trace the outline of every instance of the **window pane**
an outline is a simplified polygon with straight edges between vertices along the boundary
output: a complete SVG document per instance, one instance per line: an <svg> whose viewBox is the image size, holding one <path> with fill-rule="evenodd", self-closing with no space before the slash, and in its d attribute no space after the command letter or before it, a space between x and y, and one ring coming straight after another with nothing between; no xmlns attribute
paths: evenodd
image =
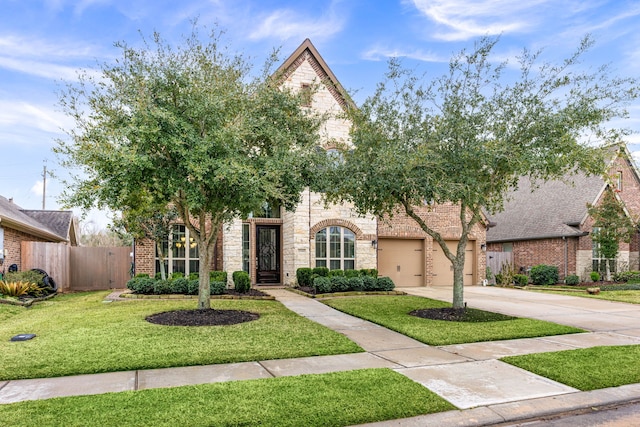
<svg viewBox="0 0 640 427"><path fill-rule="evenodd" d="M326 267L326 259L317 259L316 262L316 267Z"/></svg>
<svg viewBox="0 0 640 427"><path fill-rule="evenodd" d="M330 270L337 270L341 269L341 263L339 259L337 260L330 260Z"/></svg>
<svg viewBox="0 0 640 427"><path fill-rule="evenodd" d="M326 258L327 254L327 239L326 234L327 230L323 229L316 234L316 259L321 258Z"/></svg>
<svg viewBox="0 0 640 427"><path fill-rule="evenodd" d="M173 260L172 268L172 272L178 272L185 273L185 261L183 260Z"/></svg>
<svg viewBox="0 0 640 427"><path fill-rule="evenodd" d="M341 258L341 227L330 227L330 258Z"/></svg>
<svg viewBox="0 0 640 427"><path fill-rule="evenodd" d="M344 260L344 270L354 270L355 268L355 261L353 260Z"/></svg>
<svg viewBox="0 0 640 427"><path fill-rule="evenodd" d="M187 245L186 240L186 234L184 225L176 225L173 230L172 237L172 254L173 258L185 258L186 252L185 246Z"/></svg>
<svg viewBox="0 0 640 427"><path fill-rule="evenodd" d="M190 237L189 252L189 258L194 259L198 259L199 257L199 249L196 242L191 240L191 238Z"/></svg>
<svg viewBox="0 0 640 427"><path fill-rule="evenodd" d="M199 271L199 260L190 260L189 263L189 273L198 273Z"/></svg>
<svg viewBox="0 0 640 427"><path fill-rule="evenodd" d="M243 261L243 271L249 272L249 259L250 243L249 238L250 232L250 228L249 224L243 224L243 247L242 251Z"/></svg>
<svg viewBox="0 0 640 427"><path fill-rule="evenodd" d="M355 258L355 234L348 229L344 229L344 259L351 258Z"/></svg>

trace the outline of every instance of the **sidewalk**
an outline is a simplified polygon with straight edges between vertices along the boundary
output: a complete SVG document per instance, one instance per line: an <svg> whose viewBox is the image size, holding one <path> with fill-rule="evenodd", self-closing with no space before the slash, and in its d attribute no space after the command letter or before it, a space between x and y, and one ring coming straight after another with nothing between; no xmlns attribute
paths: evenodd
<svg viewBox="0 0 640 427"><path fill-rule="evenodd" d="M634 326L640 318L640 310L632 305L591 299L524 292L501 288L465 287L465 299L471 307L581 327L592 332L581 334L433 347L371 323L339 312L319 302L282 289L267 290L292 311L342 333L362 347L365 353L215 365L145 370L44 379L0 381L0 404L55 397L135 390L227 381L322 373L367 368L389 367L418 382L457 406L461 410L371 424L375 426L412 426L435 425L478 426L515 421L538 416L640 399L640 383L585 393L496 360L504 356L606 345L640 344L640 328ZM452 288L404 288L406 293L450 301Z"/></svg>

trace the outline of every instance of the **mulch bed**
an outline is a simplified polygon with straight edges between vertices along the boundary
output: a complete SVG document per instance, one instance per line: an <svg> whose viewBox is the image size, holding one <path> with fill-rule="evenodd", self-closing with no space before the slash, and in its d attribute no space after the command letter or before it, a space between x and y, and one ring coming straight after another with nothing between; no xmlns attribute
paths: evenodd
<svg viewBox="0 0 640 427"><path fill-rule="evenodd" d="M256 320L260 317L259 314L238 310L229 310L207 309L201 310L196 309L192 310L179 310L159 313L148 316L146 320L151 323L170 326L217 326L232 325Z"/></svg>
<svg viewBox="0 0 640 427"><path fill-rule="evenodd" d="M465 308L455 309L451 307L444 308L438 308L420 309L410 312L409 315L431 320L437 320L457 322L485 322L504 321L516 319L515 317L505 315L498 313L488 312L481 310L469 308Z"/></svg>

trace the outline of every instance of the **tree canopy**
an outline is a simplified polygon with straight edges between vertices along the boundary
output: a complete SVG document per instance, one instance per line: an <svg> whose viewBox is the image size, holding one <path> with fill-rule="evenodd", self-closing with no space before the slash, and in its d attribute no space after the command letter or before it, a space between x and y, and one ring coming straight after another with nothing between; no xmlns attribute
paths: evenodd
<svg viewBox="0 0 640 427"><path fill-rule="evenodd" d="M219 228L223 223L258 210L265 201L276 200L289 210L297 204L302 190L313 176L312 171L321 158L316 149L321 118L301 106L301 96L281 88L277 77L270 73L276 57L272 54L257 77L247 59L228 50L215 30L202 40L195 25L193 31L178 45L169 44L156 33L150 41L144 38L142 47L134 47L124 42L116 43L122 54L115 63L101 64L98 77L84 71L78 83L69 83L59 97L66 114L75 119L75 128L68 130L69 139L59 140L56 148L65 166L79 168L62 197L66 204L88 208L95 204L124 212L149 212L144 207L172 205L198 244L200 257L200 283L198 308L209 308L209 267Z"/></svg>
<svg viewBox="0 0 640 427"><path fill-rule="evenodd" d="M534 181L560 178L578 169L593 173L602 173L604 164L600 150L592 148L594 140L609 142L619 141L627 132L606 127L607 122L626 115L625 105L639 93L636 79L615 77L607 66L587 71L580 67L580 59L593 42L586 38L573 55L559 64L539 63L541 52L524 51L519 57L519 76L512 77L506 63L495 63L490 59L499 38L481 38L472 51L464 50L450 60L448 72L430 80L404 69L399 60L392 60L385 79L359 109L349 110L349 118L353 121L352 138L353 148L344 153L344 162L336 165L334 179L327 187L327 201L351 201L360 212L383 216L401 212L413 218L423 230L439 244L454 268L454 307L463 308L463 273L466 243L473 227L484 221L484 213L502 210L507 192L516 187L519 176L530 176ZM453 203L460 206L460 238L456 253L449 250L440 232L427 224L415 210L416 205Z"/></svg>

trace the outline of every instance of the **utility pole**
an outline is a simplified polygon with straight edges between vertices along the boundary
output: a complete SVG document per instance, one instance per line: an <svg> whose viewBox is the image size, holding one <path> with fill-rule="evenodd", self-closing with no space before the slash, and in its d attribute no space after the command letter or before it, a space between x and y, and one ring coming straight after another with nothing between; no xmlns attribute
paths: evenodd
<svg viewBox="0 0 640 427"><path fill-rule="evenodd" d="M42 206L42 210L45 210L46 190L46 182L47 172L46 163L43 167L43 191Z"/></svg>

